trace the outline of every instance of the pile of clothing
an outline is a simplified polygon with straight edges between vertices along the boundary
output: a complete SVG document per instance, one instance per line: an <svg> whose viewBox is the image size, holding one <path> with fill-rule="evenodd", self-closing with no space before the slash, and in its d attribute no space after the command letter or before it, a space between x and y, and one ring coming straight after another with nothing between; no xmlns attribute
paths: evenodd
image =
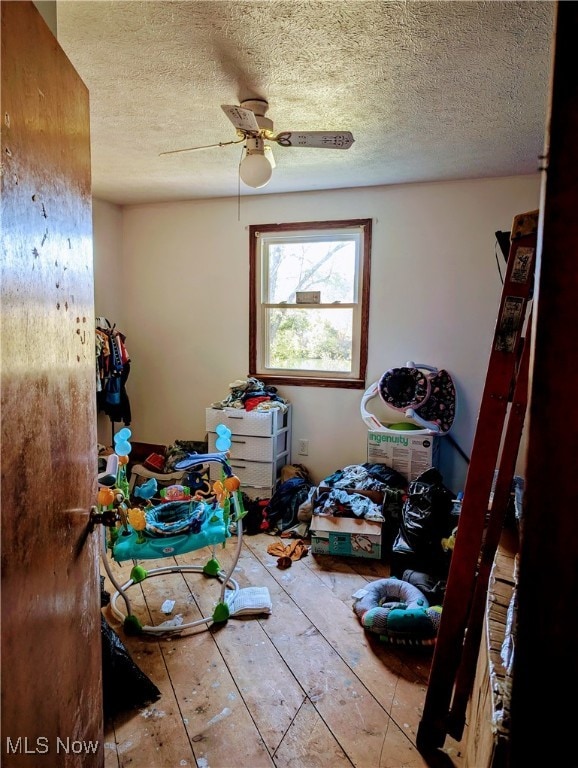
<svg viewBox="0 0 578 768"><path fill-rule="evenodd" d="M343 489L384 492L388 488L397 488L406 489L407 481L403 475L396 470L384 464L378 463L365 463L361 464L350 465L338 470L326 478L320 483L320 487Z"/></svg>
<svg viewBox="0 0 578 768"><path fill-rule="evenodd" d="M280 408L285 412L289 403L278 394L276 387L265 384L257 378L250 377L243 380L239 379L229 384L230 393L222 400L212 404L212 408L220 409L229 408L263 411L271 410L273 408Z"/></svg>
<svg viewBox="0 0 578 768"><path fill-rule="evenodd" d="M401 473L385 464L369 463L350 465L338 470L320 482L318 492L312 499L312 514L330 515L337 517L354 517L396 525L398 521L407 485L407 481ZM387 517L383 514L385 510L389 511Z"/></svg>
<svg viewBox="0 0 578 768"><path fill-rule="evenodd" d="M315 489L308 470L303 464L290 464L282 467L279 479L273 495L270 499L251 499L242 493L243 506L247 513L244 519L244 532L250 535L264 532L271 535L280 534L303 536L307 534L308 526L302 525L299 516L300 509L306 503Z"/></svg>
<svg viewBox="0 0 578 768"><path fill-rule="evenodd" d="M348 517L364 519L383 523L385 519L381 511L381 506L373 501L368 497L358 493L349 493L345 490L333 489L319 489L319 493L313 498L313 514L337 517Z"/></svg>

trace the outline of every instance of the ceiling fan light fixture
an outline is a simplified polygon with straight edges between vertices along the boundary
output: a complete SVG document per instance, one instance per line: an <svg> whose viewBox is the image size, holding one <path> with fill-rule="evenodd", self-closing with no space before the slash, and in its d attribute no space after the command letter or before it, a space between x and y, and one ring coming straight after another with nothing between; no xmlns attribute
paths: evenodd
<svg viewBox="0 0 578 768"><path fill-rule="evenodd" d="M248 138L246 144L246 154L241 163L239 169L240 177L246 185L255 188L260 188L266 185L270 181L273 169L271 163L265 154L265 148L263 140L259 137L254 138Z"/></svg>
<svg viewBox="0 0 578 768"><path fill-rule="evenodd" d="M221 104L221 108L235 128L237 137L235 140L162 152L161 155L220 147L244 142L245 154L238 166L238 178L248 186L257 189L265 186L271 180L272 170L277 166L269 143L273 142L282 147L307 147L317 149L334 149L345 150L350 148L355 141L350 131L295 131L274 132L272 121L265 116L269 107L268 102L260 97L242 101L240 105Z"/></svg>

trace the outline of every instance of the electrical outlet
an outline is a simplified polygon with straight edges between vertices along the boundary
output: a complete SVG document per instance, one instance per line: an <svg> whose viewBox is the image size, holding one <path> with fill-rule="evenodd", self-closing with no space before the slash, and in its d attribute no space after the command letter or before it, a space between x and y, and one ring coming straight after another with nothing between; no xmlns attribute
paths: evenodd
<svg viewBox="0 0 578 768"><path fill-rule="evenodd" d="M308 440L306 439L299 439L298 442L298 454L301 455L308 455Z"/></svg>

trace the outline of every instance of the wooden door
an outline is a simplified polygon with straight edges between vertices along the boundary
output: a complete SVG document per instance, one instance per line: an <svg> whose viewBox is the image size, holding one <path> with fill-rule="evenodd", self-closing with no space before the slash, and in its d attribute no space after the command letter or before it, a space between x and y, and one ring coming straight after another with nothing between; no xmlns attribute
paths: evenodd
<svg viewBox="0 0 578 768"><path fill-rule="evenodd" d="M3 767L103 766L101 667L100 593L97 532L88 534L89 509L96 495L96 443L95 364L88 92L31 2L1 2L2 242L1 271L1 374L2 666L2 763Z"/></svg>

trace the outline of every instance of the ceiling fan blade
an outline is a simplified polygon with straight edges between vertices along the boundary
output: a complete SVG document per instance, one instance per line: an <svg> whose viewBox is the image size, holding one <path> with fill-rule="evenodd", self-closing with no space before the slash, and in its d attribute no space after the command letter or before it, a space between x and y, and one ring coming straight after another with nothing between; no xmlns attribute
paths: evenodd
<svg viewBox="0 0 578 768"><path fill-rule="evenodd" d="M234 105L221 105L221 107L229 119L233 124L237 130L243 131L249 133L259 133L260 129L254 113L248 109Z"/></svg>
<svg viewBox="0 0 578 768"><path fill-rule="evenodd" d="M302 147L322 148L337 149L348 149L354 142L352 132L312 131L310 132L283 132L278 134L270 140L277 142L281 146L293 147L295 146Z"/></svg>
<svg viewBox="0 0 578 768"><path fill-rule="evenodd" d="M242 137L241 139L224 142L220 142L215 144L200 146L192 147L169 151L159 153L159 155L166 155L184 152L187 152L199 150L216 147L222 147L227 145L240 143L245 140Z"/></svg>

